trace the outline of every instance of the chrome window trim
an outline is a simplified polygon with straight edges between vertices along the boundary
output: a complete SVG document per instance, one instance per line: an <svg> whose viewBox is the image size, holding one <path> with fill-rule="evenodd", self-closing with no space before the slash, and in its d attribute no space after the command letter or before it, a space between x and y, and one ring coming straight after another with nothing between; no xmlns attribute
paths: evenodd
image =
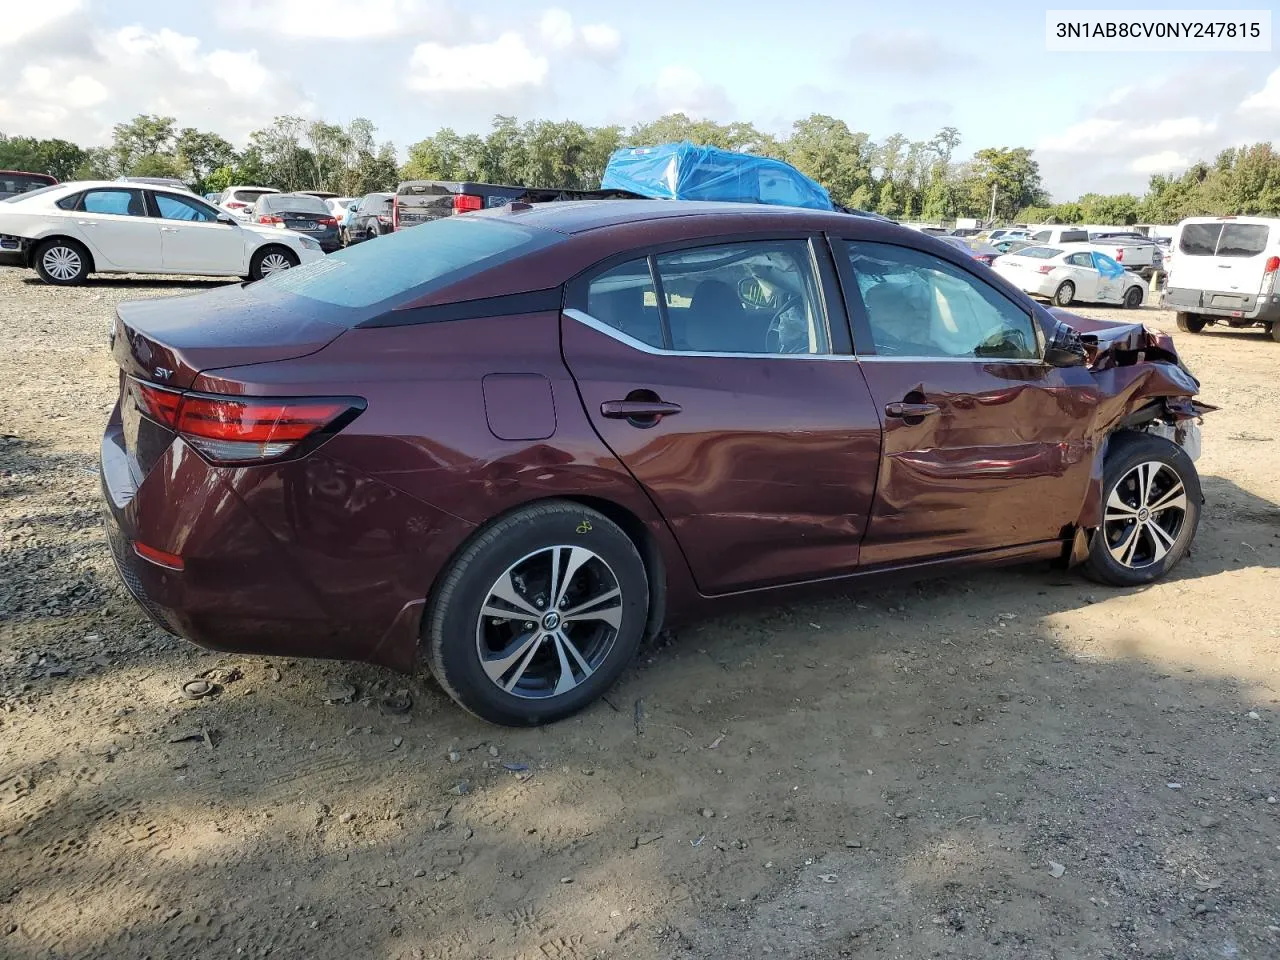
<svg viewBox="0 0 1280 960"><path fill-rule="evenodd" d="M819 354L795 354L747 353L691 351L659 348L639 340L603 322L583 311L575 308L565 308L562 312L566 316L588 327L638 351L657 356L723 358L781 360L858 361L858 356L827 353Z"/></svg>

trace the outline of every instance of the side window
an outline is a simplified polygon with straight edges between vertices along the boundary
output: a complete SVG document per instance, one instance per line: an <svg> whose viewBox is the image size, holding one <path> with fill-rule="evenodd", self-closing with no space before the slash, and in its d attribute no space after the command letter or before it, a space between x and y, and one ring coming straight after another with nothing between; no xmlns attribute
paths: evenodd
<svg viewBox="0 0 1280 960"><path fill-rule="evenodd" d="M1031 239L1040 242L1048 242L1051 238L1052 234L1051 231L1045 230L1047 231L1041 231L1031 236Z"/></svg>
<svg viewBox="0 0 1280 960"><path fill-rule="evenodd" d="M86 191L82 196L81 208L84 212L91 213L145 217L146 213L140 192L135 190L110 188Z"/></svg>
<svg viewBox="0 0 1280 960"><path fill-rule="evenodd" d="M63 198L56 202L56 206L61 209L70 211L76 209L82 196L77 193Z"/></svg>
<svg viewBox="0 0 1280 960"><path fill-rule="evenodd" d="M1215 223L1189 223L1182 228L1179 246L1180 252L1193 256L1210 256L1214 255L1222 230L1222 225Z"/></svg>
<svg viewBox="0 0 1280 960"><path fill-rule="evenodd" d="M196 222L216 222L216 215L212 209L200 204L170 195L157 192L153 195L162 218L170 220L182 220Z"/></svg>
<svg viewBox="0 0 1280 960"><path fill-rule="evenodd" d="M846 248L862 299L877 355L911 357L1037 359L1040 354L1031 316L988 284L936 257L907 247L873 243L849 242Z"/></svg>
<svg viewBox="0 0 1280 960"><path fill-rule="evenodd" d="M1269 230L1268 226L1257 224L1226 224L1223 229L1216 252L1218 256L1242 258L1257 256L1265 251L1268 239Z"/></svg>
<svg viewBox="0 0 1280 960"><path fill-rule="evenodd" d="M826 324L807 242L800 239L703 247L660 255L654 258L664 297L672 348L678 351L753 354L823 354L831 352Z"/></svg>
<svg viewBox="0 0 1280 960"><path fill-rule="evenodd" d="M1073 253L1067 259L1067 264L1074 266L1086 267L1093 268L1093 257L1088 253Z"/></svg>
<svg viewBox="0 0 1280 960"><path fill-rule="evenodd" d="M655 291L647 258L640 258L613 268L595 277L588 286L586 310L592 317L625 334L652 346L660 348L665 347Z"/></svg>

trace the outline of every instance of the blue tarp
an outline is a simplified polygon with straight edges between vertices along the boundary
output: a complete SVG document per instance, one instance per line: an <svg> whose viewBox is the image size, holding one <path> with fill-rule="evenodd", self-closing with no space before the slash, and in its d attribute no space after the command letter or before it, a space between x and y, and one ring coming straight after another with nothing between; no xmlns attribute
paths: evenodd
<svg viewBox="0 0 1280 960"><path fill-rule="evenodd" d="M1092 257L1095 267L1104 278L1110 279L1114 279L1123 275L1125 271L1124 267L1118 262L1104 254L1094 251Z"/></svg>
<svg viewBox="0 0 1280 960"><path fill-rule="evenodd" d="M684 141L650 147L622 148L613 153L604 172L601 188L623 190L655 199L722 201L768 204L830 210L834 208L827 190L790 165L778 160L696 145Z"/></svg>

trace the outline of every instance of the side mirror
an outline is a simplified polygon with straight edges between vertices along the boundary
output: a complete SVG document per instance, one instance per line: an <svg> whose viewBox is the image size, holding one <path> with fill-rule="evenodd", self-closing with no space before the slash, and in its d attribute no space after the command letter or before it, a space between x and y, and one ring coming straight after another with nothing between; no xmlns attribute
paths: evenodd
<svg viewBox="0 0 1280 960"><path fill-rule="evenodd" d="M1073 328L1059 320L1053 328L1048 339L1043 361L1054 367L1071 367L1088 365L1088 354L1079 333Z"/></svg>
<svg viewBox="0 0 1280 960"><path fill-rule="evenodd" d="M236 220L232 215L225 213L219 213L216 219L218 223L235 226L236 224Z"/></svg>

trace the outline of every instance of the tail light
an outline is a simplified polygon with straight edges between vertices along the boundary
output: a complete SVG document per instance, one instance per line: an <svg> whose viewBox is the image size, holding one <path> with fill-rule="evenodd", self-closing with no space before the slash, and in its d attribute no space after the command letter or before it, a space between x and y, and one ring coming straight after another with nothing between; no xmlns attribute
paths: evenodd
<svg viewBox="0 0 1280 960"><path fill-rule="evenodd" d="M1055 268L1053 265L1040 265L1037 269L1040 274L1048 274L1052 273Z"/></svg>
<svg viewBox="0 0 1280 960"><path fill-rule="evenodd" d="M1117 262L1123 262L1124 252L1123 248L1116 248L1115 258Z"/></svg>
<svg viewBox="0 0 1280 960"><path fill-rule="evenodd" d="M322 218L319 222L322 226L331 227L336 227L338 223L337 219L333 217Z"/></svg>
<svg viewBox="0 0 1280 960"><path fill-rule="evenodd" d="M393 198L392 209L392 214L391 221L393 228L398 230L399 226L399 215L398 196ZM383 218L379 218L380 222Z"/></svg>
<svg viewBox="0 0 1280 960"><path fill-rule="evenodd" d="M232 200L223 205L225 208L234 210L246 208L248 204L238 201Z"/></svg>
<svg viewBox="0 0 1280 960"><path fill-rule="evenodd" d="M458 194L453 197L453 209L455 214L477 211L483 209L483 198L476 195L462 194Z"/></svg>
<svg viewBox="0 0 1280 960"><path fill-rule="evenodd" d="M1280 271L1280 256L1270 256L1265 263L1263 281L1260 291L1260 295L1265 296L1269 296L1274 292L1276 283L1277 272Z"/></svg>
<svg viewBox="0 0 1280 960"><path fill-rule="evenodd" d="M268 398L185 393L130 379L130 385L137 407L143 414L178 433L188 443L213 463L231 465L243 465L277 459L305 448L341 429L365 409L365 400L354 397L320 397Z"/></svg>
<svg viewBox="0 0 1280 960"><path fill-rule="evenodd" d="M257 221L259 224L268 225L283 226L284 222L282 218L269 215L260 215Z"/></svg>
<svg viewBox="0 0 1280 960"><path fill-rule="evenodd" d="M380 224L389 225L394 225L393 218L388 217L379 215L376 219Z"/></svg>

